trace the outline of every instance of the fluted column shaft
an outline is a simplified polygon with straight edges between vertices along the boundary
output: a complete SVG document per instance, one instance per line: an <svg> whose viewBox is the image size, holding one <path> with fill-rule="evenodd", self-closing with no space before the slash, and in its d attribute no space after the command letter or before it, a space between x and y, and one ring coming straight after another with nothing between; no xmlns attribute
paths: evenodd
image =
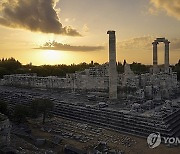
<svg viewBox="0 0 180 154"><path fill-rule="evenodd" d="M152 43L153 45L153 66L157 66L158 64L158 59L157 50L157 46L158 42L154 42Z"/></svg>
<svg viewBox="0 0 180 154"><path fill-rule="evenodd" d="M109 34L109 98L112 99L117 99L117 76L116 61L116 40L115 31L108 31L107 34Z"/></svg>
<svg viewBox="0 0 180 154"><path fill-rule="evenodd" d="M167 40L165 43L164 41L165 45L165 57L164 62L165 60L164 64L165 62L165 68L168 68L169 66L169 45L171 43Z"/></svg>

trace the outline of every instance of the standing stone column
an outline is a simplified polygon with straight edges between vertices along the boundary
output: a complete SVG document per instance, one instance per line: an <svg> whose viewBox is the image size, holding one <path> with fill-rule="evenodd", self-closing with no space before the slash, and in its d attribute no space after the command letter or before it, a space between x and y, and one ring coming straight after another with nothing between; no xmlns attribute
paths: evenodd
<svg viewBox="0 0 180 154"><path fill-rule="evenodd" d="M107 34L109 34L109 99L117 99L117 76L116 61L116 40L115 31L108 31Z"/></svg>
<svg viewBox="0 0 180 154"><path fill-rule="evenodd" d="M153 44L153 73L157 73L158 57L157 52L157 46L158 42L154 41L156 42L151 43Z"/></svg>
<svg viewBox="0 0 180 154"><path fill-rule="evenodd" d="M169 69L169 46L170 42L167 40L163 43L165 43L165 57L164 61L166 62L164 62L165 68L166 73Z"/></svg>

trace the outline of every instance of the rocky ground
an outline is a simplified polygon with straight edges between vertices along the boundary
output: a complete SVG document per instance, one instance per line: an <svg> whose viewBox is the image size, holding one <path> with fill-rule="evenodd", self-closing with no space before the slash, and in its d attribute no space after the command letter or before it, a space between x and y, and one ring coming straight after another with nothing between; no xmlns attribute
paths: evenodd
<svg viewBox="0 0 180 154"><path fill-rule="evenodd" d="M90 125L85 123L80 123L77 121L73 121L59 117L55 117L48 120L45 125L41 125L43 119L29 120L29 127L31 131L30 137L26 137L19 135L11 135L11 139L13 147L17 147L18 153L30 153L34 154L39 153L37 154L44 153L57 153L64 154L63 150L65 145L69 145L76 148L80 149L84 151L91 151L101 142L105 142L107 145L109 151L117 151L122 152L126 154L161 154L159 153L168 154L178 154L180 151L180 147L169 147L163 144L154 149L151 149L148 147L146 139L132 136L123 134L110 130L98 127L94 125ZM38 145L35 139L45 139L45 142Z"/></svg>

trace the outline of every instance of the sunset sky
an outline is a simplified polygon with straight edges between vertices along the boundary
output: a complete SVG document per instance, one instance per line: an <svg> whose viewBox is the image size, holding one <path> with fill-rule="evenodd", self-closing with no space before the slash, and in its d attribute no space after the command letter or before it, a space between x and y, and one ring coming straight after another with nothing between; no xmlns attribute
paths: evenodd
<svg viewBox="0 0 180 154"><path fill-rule="evenodd" d="M108 30L115 30L117 39L117 60L122 62L125 58L128 63L134 62L140 62L146 64L152 64L152 41L158 37L165 37L171 42L170 47L170 63L175 65L180 57L180 0L0 0L0 58L5 58L14 57L24 64L32 62L33 65L54 64L68 64L86 62L88 63L92 60L101 63L108 62L108 35L106 34ZM164 55L164 44L159 44L159 63L163 63Z"/></svg>

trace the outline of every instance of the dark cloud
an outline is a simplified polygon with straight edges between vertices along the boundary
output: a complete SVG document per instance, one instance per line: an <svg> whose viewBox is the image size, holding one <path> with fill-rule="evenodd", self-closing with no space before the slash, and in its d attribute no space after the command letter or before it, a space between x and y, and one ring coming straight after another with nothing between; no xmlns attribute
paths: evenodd
<svg viewBox="0 0 180 154"><path fill-rule="evenodd" d="M38 49L51 50L55 50L70 51L81 51L85 52L92 51L97 51L102 50L105 48L102 46L73 46L66 44L64 44L53 41L54 42L46 42L42 47L36 48L34 49Z"/></svg>
<svg viewBox="0 0 180 154"><path fill-rule="evenodd" d="M55 7L56 1L54 0L2 0L0 8L0 24L6 26L14 28L22 28L27 29L33 31L37 31L45 33L51 33L67 35L74 36L81 36L77 30L73 29L69 26L63 27L59 20L59 18L56 11L54 7Z"/></svg>
<svg viewBox="0 0 180 154"><path fill-rule="evenodd" d="M150 1L156 9L164 9L167 13L167 14L176 18L179 20L180 20L180 0L150 0Z"/></svg>

